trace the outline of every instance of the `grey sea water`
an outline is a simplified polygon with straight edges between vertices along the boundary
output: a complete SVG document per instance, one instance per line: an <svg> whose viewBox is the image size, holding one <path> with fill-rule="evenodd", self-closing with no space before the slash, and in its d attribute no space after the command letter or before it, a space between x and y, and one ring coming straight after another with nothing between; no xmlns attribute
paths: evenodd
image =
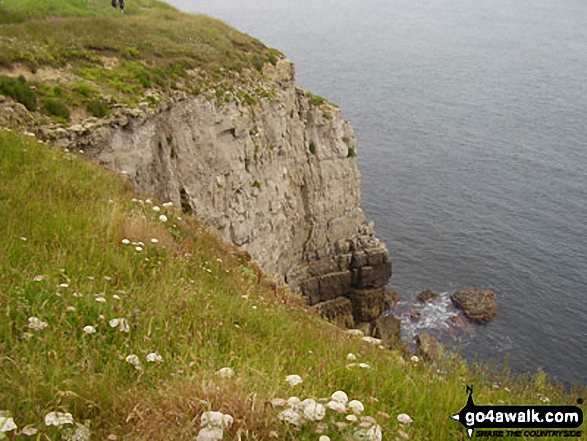
<svg viewBox="0 0 587 441"><path fill-rule="evenodd" d="M536 371L539 367L564 381L586 384L587 364L587 4L582 0L515 0L368 0L287 1L283 0L169 0L181 9L215 16L283 51L297 66L298 83L340 105L355 128L360 142L359 163L362 174L363 207L368 217L375 220L378 236L387 243L393 256L394 272L390 287L403 294L408 309L419 292L426 289L449 293L458 287L469 286L493 290L498 296L499 314L491 324L474 328L472 333L441 334L444 342L460 349L467 358L508 364L515 371ZM447 301L436 308L422 325L436 327L438 319L451 311Z"/></svg>

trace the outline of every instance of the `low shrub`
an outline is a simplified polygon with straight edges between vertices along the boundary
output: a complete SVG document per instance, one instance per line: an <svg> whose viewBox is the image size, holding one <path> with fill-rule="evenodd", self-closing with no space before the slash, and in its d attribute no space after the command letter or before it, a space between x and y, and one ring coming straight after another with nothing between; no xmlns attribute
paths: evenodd
<svg viewBox="0 0 587 441"><path fill-rule="evenodd" d="M98 118L102 118L110 115L110 110L106 101L101 99L95 99L88 102L86 106L88 110L94 117Z"/></svg>
<svg viewBox="0 0 587 441"><path fill-rule="evenodd" d="M37 100L35 92L29 86L23 76L17 78L13 78L5 76L0 76L0 93L11 98L25 106L27 110L32 111L36 110L37 106Z"/></svg>
<svg viewBox="0 0 587 441"><path fill-rule="evenodd" d="M44 101L43 109L46 113L69 121L70 116L70 112L68 108L62 101L55 99L50 98Z"/></svg>

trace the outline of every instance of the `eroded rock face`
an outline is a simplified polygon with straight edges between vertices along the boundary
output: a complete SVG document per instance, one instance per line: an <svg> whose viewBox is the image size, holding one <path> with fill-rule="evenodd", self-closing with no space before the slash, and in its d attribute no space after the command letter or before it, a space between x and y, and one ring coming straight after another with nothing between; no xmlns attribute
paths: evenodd
<svg viewBox="0 0 587 441"><path fill-rule="evenodd" d="M338 297L338 298L320 303L316 307L316 309L320 315L339 327L350 329L354 327L352 304L349 299L342 297Z"/></svg>
<svg viewBox="0 0 587 441"><path fill-rule="evenodd" d="M469 288L463 288L458 290L451 295L451 299L454 304L463 311L463 314L470 320L476 323L486 323L492 320L497 312L497 304L495 294L490 291L482 291Z"/></svg>
<svg viewBox="0 0 587 441"><path fill-rule="evenodd" d="M417 350L416 352L418 356L424 360L432 363L436 363L439 358L439 344L432 336L425 332L420 332L416 337Z"/></svg>
<svg viewBox="0 0 587 441"><path fill-rule="evenodd" d="M388 347L394 347L400 342L401 324L401 320L391 315L387 315L379 318L375 321L374 336L381 339L383 344Z"/></svg>
<svg viewBox="0 0 587 441"><path fill-rule="evenodd" d="M230 102L219 106L202 96L178 95L154 108L116 109L109 119L80 124L64 133L51 129L47 137L58 143L84 149L86 155L126 175L141 193L172 201L176 205L194 213L226 240L246 250L265 272L288 284L292 291L305 295L312 306L344 297L350 300L355 321L370 321L379 316L384 308L384 288L391 275L391 263L387 247L378 240L371 225L366 225L364 214L360 207L360 177L355 158L357 143L353 129L342 117L340 109L327 103L314 105L306 92L295 86L293 63L281 59L276 66L267 65L265 69L266 83L263 88L274 92L252 104ZM331 304L323 310L333 310Z"/></svg>

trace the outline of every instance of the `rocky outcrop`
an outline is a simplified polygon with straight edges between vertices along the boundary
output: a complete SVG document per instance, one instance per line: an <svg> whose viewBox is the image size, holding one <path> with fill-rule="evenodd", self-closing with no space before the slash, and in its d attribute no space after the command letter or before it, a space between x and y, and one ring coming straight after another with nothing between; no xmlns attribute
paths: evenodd
<svg viewBox="0 0 587 441"><path fill-rule="evenodd" d="M385 315L375 320L374 337L381 339L383 344L388 347L395 347L400 342L401 326L401 320L391 315Z"/></svg>
<svg viewBox="0 0 587 441"><path fill-rule="evenodd" d="M417 344L416 354L425 361L433 363L437 362L439 358L439 344L432 336L425 332L420 332L416 337L416 346Z"/></svg>
<svg viewBox="0 0 587 441"><path fill-rule="evenodd" d="M327 303L319 309L329 317L333 311L345 311L341 323L348 324L348 302L336 299L344 298L350 301L354 322L371 321L380 315L386 307L384 288L391 275L390 257L386 246L376 238L372 224L365 224L365 217L360 207L360 177L356 162L357 143L353 129L342 117L340 109L296 87L293 63L281 59L275 66L267 64L264 69L265 84L259 84L260 94L255 102L243 102L237 99L219 104L208 96L192 96L180 91L169 97L154 96L134 109L114 108L112 116L99 120L92 118L70 127L48 126L38 128L37 135L69 149L83 149L86 156L126 175L141 193L168 200L199 217L225 240L245 249L265 272L288 284L292 291L305 295L312 306Z"/></svg>
<svg viewBox="0 0 587 441"><path fill-rule="evenodd" d="M458 290L451 295L451 299L454 304L463 311L463 314L470 320L476 323L486 323L492 320L497 312L497 306L495 294L490 291L482 291L469 288L464 288Z"/></svg>
<svg viewBox="0 0 587 441"><path fill-rule="evenodd" d="M432 302L438 300L439 296L438 294L433 292L429 290L425 290L418 295L417 298L419 302L424 303Z"/></svg>
<svg viewBox="0 0 587 441"><path fill-rule="evenodd" d="M349 299L342 297L338 297L338 298L320 303L316 305L316 310L320 315L339 327L351 329L354 327L352 304Z"/></svg>

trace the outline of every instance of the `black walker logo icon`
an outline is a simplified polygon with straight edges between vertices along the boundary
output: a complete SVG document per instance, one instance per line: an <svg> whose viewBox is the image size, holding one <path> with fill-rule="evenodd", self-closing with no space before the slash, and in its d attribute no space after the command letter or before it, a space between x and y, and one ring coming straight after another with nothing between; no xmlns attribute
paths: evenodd
<svg viewBox="0 0 587 441"><path fill-rule="evenodd" d="M466 404L460 412L450 417L455 420L460 422L467 430L469 437L472 437L474 429L567 429L580 427L583 422L583 411L578 407L572 406L479 406L475 404L472 396L473 390L472 386L467 386L468 399ZM544 435L551 431L545 431Z"/></svg>

